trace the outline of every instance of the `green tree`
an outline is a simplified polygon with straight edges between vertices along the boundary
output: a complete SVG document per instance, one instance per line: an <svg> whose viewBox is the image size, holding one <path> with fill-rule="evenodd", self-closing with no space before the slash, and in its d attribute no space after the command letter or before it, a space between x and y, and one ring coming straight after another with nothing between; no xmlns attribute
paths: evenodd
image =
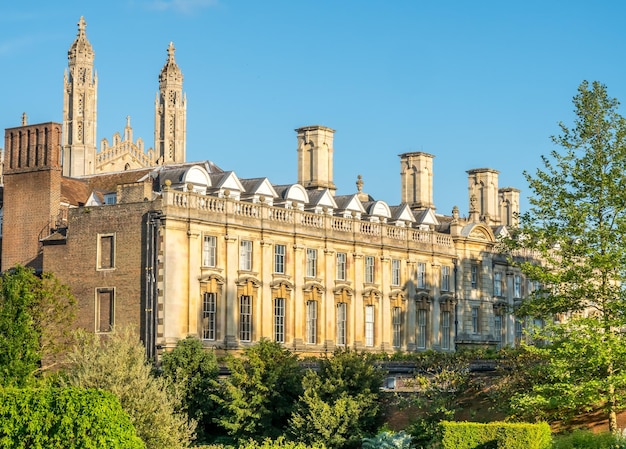
<svg viewBox="0 0 626 449"><path fill-rule="evenodd" d="M216 406L213 398L218 388L217 378L219 373L219 366L214 351L203 348L202 342L197 338L190 336L183 340L180 340L172 351L163 354L161 365L163 373L173 388L178 389L182 400L182 408L189 417L198 423L197 432L197 442L208 442L216 432L214 421L217 417Z"/></svg>
<svg viewBox="0 0 626 449"><path fill-rule="evenodd" d="M138 435L144 442L147 449L176 448L187 447L193 436L194 423L189 423L185 414L176 412L180 407L180 399L171 395L165 378L155 376L152 367L146 360L145 350L137 334L132 328L117 329L105 338L93 334L79 333L78 342L74 349L68 356L69 364L65 377L67 383L77 387L102 389L110 392L119 398L122 407L129 415Z"/></svg>
<svg viewBox="0 0 626 449"><path fill-rule="evenodd" d="M330 448L359 447L362 439L375 433L380 423L381 409L381 389L383 378L383 372L375 366L374 359L369 355L347 349L335 351L332 357L325 357L320 360L318 372L309 369L303 380L304 391L290 421L290 430L297 440L309 443L321 443Z"/></svg>
<svg viewBox="0 0 626 449"><path fill-rule="evenodd" d="M480 354L469 352L443 353L432 352L423 354L422 363L418 363L417 372L411 380L407 380L407 386L413 386L417 392L403 401L407 404L420 411L418 416L414 419L406 430L411 434L418 447L428 447L441 437L441 428L439 424L442 420L453 420L456 413L462 408L462 396L472 388L469 367L470 360Z"/></svg>
<svg viewBox="0 0 626 449"><path fill-rule="evenodd" d="M1 275L0 280L0 385L6 386L10 385L23 386L32 382L38 374L54 365L60 352L66 349L70 341L70 326L74 317L75 301L68 288L64 286L51 274L45 273L40 277L36 276L33 270L22 266L17 266Z"/></svg>
<svg viewBox="0 0 626 449"><path fill-rule="evenodd" d="M0 390L0 448L7 449L31 448L36 449L52 448L83 449L115 448L142 449L146 447L137 435L128 415L123 411L117 398L110 393L104 391L73 388L47 388L30 389L7 388Z"/></svg>
<svg viewBox="0 0 626 449"><path fill-rule="evenodd" d="M233 438L243 441L250 439L259 440L266 438L276 438L284 433L294 406L302 390L302 371L297 356L278 343L263 339L256 344L245 349L241 358L231 356L226 363L232 373L223 383L219 393L214 398L221 408L217 422Z"/></svg>
<svg viewBox="0 0 626 449"><path fill-rule="evenodd" d="M623 330L626 325L626 244L626 121L618 112L619 101L608 96L606 87L598 82L589 83L584 81L573 100L575 117L572 128L560 123L561 133L551 139L561 149L543 157L543 166L533 175L525 173L531 190L530 211L521 215L519 230L508 242L511 253L529 279L538 281L542 287L530 294L518 312L519 316L541 317L551 324L555 317L564 318L557 326L550 325L534 337L550 344L535 351L542 353L551 361L543 366L543 373L530 390L513 397L517 406L537 412L541 410L551 413L579 412L598 407L602 408L608 417L610 430L617 431L616 412L622 408L626 385L626 337ZM520 256L535 256L539 263L527 259L516 259Z"/></svg>

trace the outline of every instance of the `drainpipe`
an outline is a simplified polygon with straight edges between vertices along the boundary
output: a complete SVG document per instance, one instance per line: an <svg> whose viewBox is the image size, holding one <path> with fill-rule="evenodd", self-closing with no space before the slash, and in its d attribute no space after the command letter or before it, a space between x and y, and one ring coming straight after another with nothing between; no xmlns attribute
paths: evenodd
<svg viewBox="0 0 626 449"><path fill-rule="evenodd" d="M456 344L458 329L458 296L457 292L458 288L457 275L458 271L458 267L457 265L458 259L454 258L452 261L454 266L453 270L454 274L454 348L456 352Z"/></svg>
<svg viewBox="0 0 626 449"><path fill-rule="evenodd" d="M146 216L145 245L144 280L145 284L144 325L143 341L146 349L146 355L149 360L156 358L156 340L157 308L158 287L157 283L158 269L158 240L160 221L162 214L158 211L149 211Z"/></svg>

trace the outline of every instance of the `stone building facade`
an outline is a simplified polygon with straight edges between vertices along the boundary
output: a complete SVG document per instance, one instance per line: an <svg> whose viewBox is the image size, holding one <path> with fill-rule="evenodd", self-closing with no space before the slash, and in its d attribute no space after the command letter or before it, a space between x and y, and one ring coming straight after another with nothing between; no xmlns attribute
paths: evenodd
<svg viewBox="0 0 626 449"><path fill-rule="evenodd" d="M143 140L134 145L129 118L122 138L118 133L96 153L91 124L83 123L82 140L74 136L80 120L95 119L96 78L93 69L93 51L85 35L85 21L81 18L78 37L70 49L70 76L66 75L64 122L6 128L3 211L2 270L19 263L52 272L70 286L80 305L78 325L99 334L108 334L115 325L137 325L151 357L175 345L178 340L194 334L207 346L222 351L239 350L265 337L302 354L318 354L344 346L369 351L453 351L462 346L512 346L521 335L521 323L515 321L510 309L530 286L496 249L497 238L514 225L519 208L519 190L499 187L498 171L487 168L468 170L468 215L462 218L456 206L450 215L437 214L433 198L434 156L423 152L400 154L401 203L393 206L364 194L360 177L355 193L337 194L333 174L334 130L317 124L296 129L297 183L276 186L266 177L243 179L209 161L185 162L185 97L182 91L182 72L174 60L174 47L170 43L166 65L161 72L155 110L155 151L143 152ZM73 106L82 102L82 113Z"/></svg>

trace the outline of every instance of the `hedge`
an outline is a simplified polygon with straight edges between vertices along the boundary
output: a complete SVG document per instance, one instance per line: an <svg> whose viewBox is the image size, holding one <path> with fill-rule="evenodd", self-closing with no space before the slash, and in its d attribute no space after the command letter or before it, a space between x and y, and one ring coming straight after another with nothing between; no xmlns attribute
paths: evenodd
<svg viewBox="0 0 626 449"><path fill-rule="evenodd" d="M445 421L441 423L443 436L442 443L444 449L547 449L551 447L552 441L550 428L547 423L513 423L495 422L486 424L469 422L451 422Z"/></svg>
<svg viewBox="0 0 626 449"><path fill-rule="evenodd" d="M50 448L85 449L117 448L134 449L144 449L144 444L137 435L128 415L122 409L118 399L110 393L102 391L76 388L23 388L0 389L0 449L46 449Z"/></svg>

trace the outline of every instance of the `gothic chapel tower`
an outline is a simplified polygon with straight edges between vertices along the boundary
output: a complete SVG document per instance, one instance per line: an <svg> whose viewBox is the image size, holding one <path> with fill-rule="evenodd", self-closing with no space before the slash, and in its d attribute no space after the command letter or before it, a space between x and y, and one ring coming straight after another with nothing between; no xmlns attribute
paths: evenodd
<svg viewBox="0 0 626 449"><path fill-rule="evenodd" d="M168 58L159 76L159 92L156 97L155 106L155 150L159 155L159 163L164 164L185 162L186 142L186 96L182 93L183 75L174 58L175 48L171 41L168 48Z"/></svg>
<svg viewBox="0 0 626 449"><path fill-rule="evenodd" d="M64 76L63 144L63 175L72 177L93 174L95 170L96 145L97 101L97 75L94 71L93 63L94 59L94 51L86 36L85 30L86 24L84 17L81 17L78 26L78 35L68 51L69 72L66 68Z"/></svg>

